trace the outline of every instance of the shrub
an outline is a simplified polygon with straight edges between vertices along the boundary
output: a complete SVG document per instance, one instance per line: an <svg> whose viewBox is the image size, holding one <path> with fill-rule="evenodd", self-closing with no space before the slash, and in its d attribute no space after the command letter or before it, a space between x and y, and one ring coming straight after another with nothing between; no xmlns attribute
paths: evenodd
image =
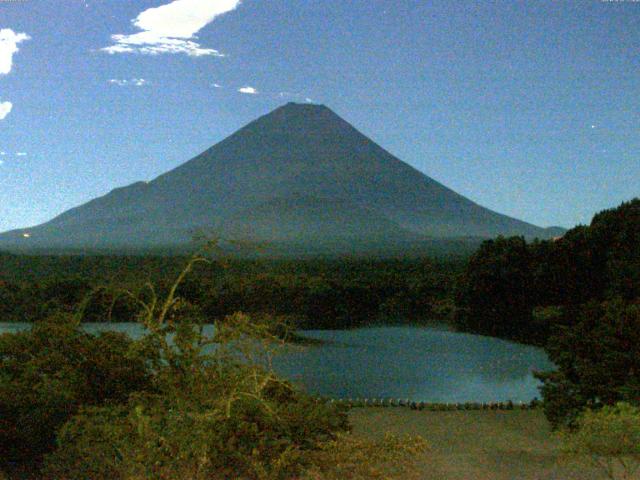
<svg viewBox="0 0 640 480"><path fill-rule="evenodd" d="M197 392L185 391L179 396L161 394L134 398L124 407L95 407L83 411L66 424L59 436L59 448L47 458L44 473L46 478L68 479L189 478L195 479L226 478L289 478L300 473L308 462L304 458L305 453L316 448L318 443L330 441L337 431L346 431L346 417L340 416L336 409L306 398L292 398L287 402L241 396L232 402L232 407L228 409L229 396L222 396L219 388L206 387Z"/></svg>
<svg viewBox="0 0 640 480"><path fill-rule="evenodd" d="M265 479L298 478L306 472L326 468L316 463L334 453L335 442L349 430L344 408L317 400L293 388L289 383L278 378L269 367L271 355L283 341L273 334L273 325L256 323L246 315L236 314L216 323L213 335L205 335L202 328L203 317L198 309L176 296L177 287L196 262L205 260L197 257L192 260L163 300L159 300L151 287L143 304L146 314L142 320L150 333L139 342L155 351L160 361L155 363L156 391L132 395L126 404L85 408L60 430L57 450L46 458L44 476L59 479L191 478L196 479L225 478ZM410 451L388 444L389 458L396 458L393 453ZM366 458L354 461L362 468Z"/></svg>
<svg viewBox="0 0 640 480"><path fill-rule="evenodd" d="M599 410L588 409L578 417L575 429L567 432L563 435L566 443L565 452L572 455L587 455L597 467L601 468L609 479L623 478L631 479L640 466L640 409L622 401L613 406L606 406Z"/></svg>
<svg viewBox="0 0 640 480"><path fill-rule="evenodd" d="M125 294L141 306L141 320L148 333L139 340L131 341L114 334L104 337L105 345L96 350L99 339L83 333L75 324L51 324L52 332L43 332L38 325L26 337L14 337L25 345L16 345L11 356L3 357L3 375L21 369L31 358L17 359L18 354L29 350L29 339L36 336L40 361L28 367L28 374L18 375L21 388L28 393L35 387L35 396L25 405L44 409L36 414L44 422L28 437L38 441L46 439L44 452L50 448L54 432L58 431L56 449L46 456L41 472L43 478L68 479L214 479L225 478L254 479L317 478L320 473L328 478L373 478L382 463L391 474L402 471L407 458L420 450L422 443L418 438L410 441L388 439L380 443L365 442L347 435L349 428L345 407L312 398L276 376L270 368L272 356L287 336L283 326L274 327L272 317L264 317L260 323L239 312L216 323L212 335L204 334L205 317L200 308L178 296L178 287L196 263L208 261L202 257L194 257L161 299L151 284L141 295ZM100 379L98 387L86 387L91 379L86 372ZM125 367L131 360L138 378ZM334 468L328 465L333 459L341 460Z"/></svg>
<svg viewBox="0 0 640 480"><path fill-rule="evenodd" d="M407 478L415 467L414 460L415 456L428 450L427 444L421 437L403 436L398 436L387 434L382 441L369 441L349 435L340 435L336 439L322 444L315 450L310 453L307 460L310 464L302 478L306 480L341 480L345 479L358 480L401 478Z"/></svg>
<svg viewBox="0 0 640 480"><path fill-rule="evenodd" d="M61 432L58 450L48 458L45 473L55 478L281 478L298 473L305 463L300 459L305 451L348 429L346 417L339 407L332 407L295 390L262 366L263 355L269 356L271 344L282 342L270 334L270 326L253 324L246 315L234 315L217 324L212 337L205 337L196 324L191 322L193 312L183 302L175 302L169 310L160 309L159 315L167 314L167 323L148 317L147 324L152 333L144 342L158 347L162 362L157 372L158 393L134 396L125 407L89 409L70 421ZM94 456L96 445L103 454ZM169 334L173 335L173 344L166 341ZM216 349L206 349L213 343Z"/></svg>
<svg viewBox="0 0 640 480"><path fill-rule="evenodd" d="M95 336L82 331L76 322L64 315L59 315L33 325L32 329L23 332L0 335L0 433L0 456L3 462L37 462L40 456L53 448L56 431L63 424L83 405L99 405L109 402L124 402L132 391L151 389L151 376L145 359L132 348L133 342L125 335L112 332L105 333Z"/></svg>

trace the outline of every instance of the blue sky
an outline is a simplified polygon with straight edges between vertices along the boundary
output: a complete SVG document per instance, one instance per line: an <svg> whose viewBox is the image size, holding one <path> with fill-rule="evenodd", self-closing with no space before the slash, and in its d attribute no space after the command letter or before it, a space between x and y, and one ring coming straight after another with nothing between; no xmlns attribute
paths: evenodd
<svg viewBox="0 0 640 480"><path fill-rule="evenodd" d="M123 185L152 178L188 160L253 119L288 101L324 103L392 153L435 179L484 206L536 224L569 226L590 221L592 214L640 194L640 1L569 1L248 0L85 0L26 0L0 2L0 231L40 223L63 211Z"/></svg>

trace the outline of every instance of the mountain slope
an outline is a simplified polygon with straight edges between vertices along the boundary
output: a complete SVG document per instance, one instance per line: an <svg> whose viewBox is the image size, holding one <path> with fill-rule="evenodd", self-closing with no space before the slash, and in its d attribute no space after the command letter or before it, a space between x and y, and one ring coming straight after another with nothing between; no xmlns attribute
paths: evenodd
<svg viewBox="0 0 640 480"><path fill-rule="evenodd" d="M404 163L359 132L327 107L307 104L288 104L252 122L193 159L149 182L138 182L76 207L37 227L0 234L0 246L14 246L107 248L178 245L188 241L194 229L209 228L226 237L247 236L257 240L320 243L333 240L407 242L430 238L468 237L491 237L499 234L546 238L551 235L546 230L483 208Z"/></svg>

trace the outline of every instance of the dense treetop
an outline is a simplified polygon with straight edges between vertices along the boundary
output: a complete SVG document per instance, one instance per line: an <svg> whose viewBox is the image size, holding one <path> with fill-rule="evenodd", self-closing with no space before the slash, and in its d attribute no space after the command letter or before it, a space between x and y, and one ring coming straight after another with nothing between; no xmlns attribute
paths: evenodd
<svg viewBox="0 0 640 480"><path fill-rule="evenodd" d="M587 407L598 408L621 401L640 403L640 354L638 350L640 326L640 199L634 199L615 208L598 213L589 225L576 227L558 239L528 243L522 237L502 238L485 242L470 260L457 285L455 321L460 329L483 334L500 336L545 346L550 358L558 367L557 371L540 374L547 416L554 426L573 425L580 412Z"/></svg>

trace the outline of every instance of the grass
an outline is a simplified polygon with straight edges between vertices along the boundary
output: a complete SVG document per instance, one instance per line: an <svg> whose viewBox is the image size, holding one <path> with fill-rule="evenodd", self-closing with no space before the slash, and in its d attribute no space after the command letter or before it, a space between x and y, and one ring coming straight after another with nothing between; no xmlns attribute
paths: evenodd
<svg viewBox="0 0 640 480"><path fill-rule="evenodd" d="M386 431L398 434L422 435L430 445L430 450L418 459L419 472L412 480L534 480L598 480L606 478L591 466L587 459L572 460L561 456L561 443L552 432L541 410L483 411L456 411L438 412L414 411L404 408L361 408L352 410L350 414L355 434L372 439L381 438Z"/></svg>

